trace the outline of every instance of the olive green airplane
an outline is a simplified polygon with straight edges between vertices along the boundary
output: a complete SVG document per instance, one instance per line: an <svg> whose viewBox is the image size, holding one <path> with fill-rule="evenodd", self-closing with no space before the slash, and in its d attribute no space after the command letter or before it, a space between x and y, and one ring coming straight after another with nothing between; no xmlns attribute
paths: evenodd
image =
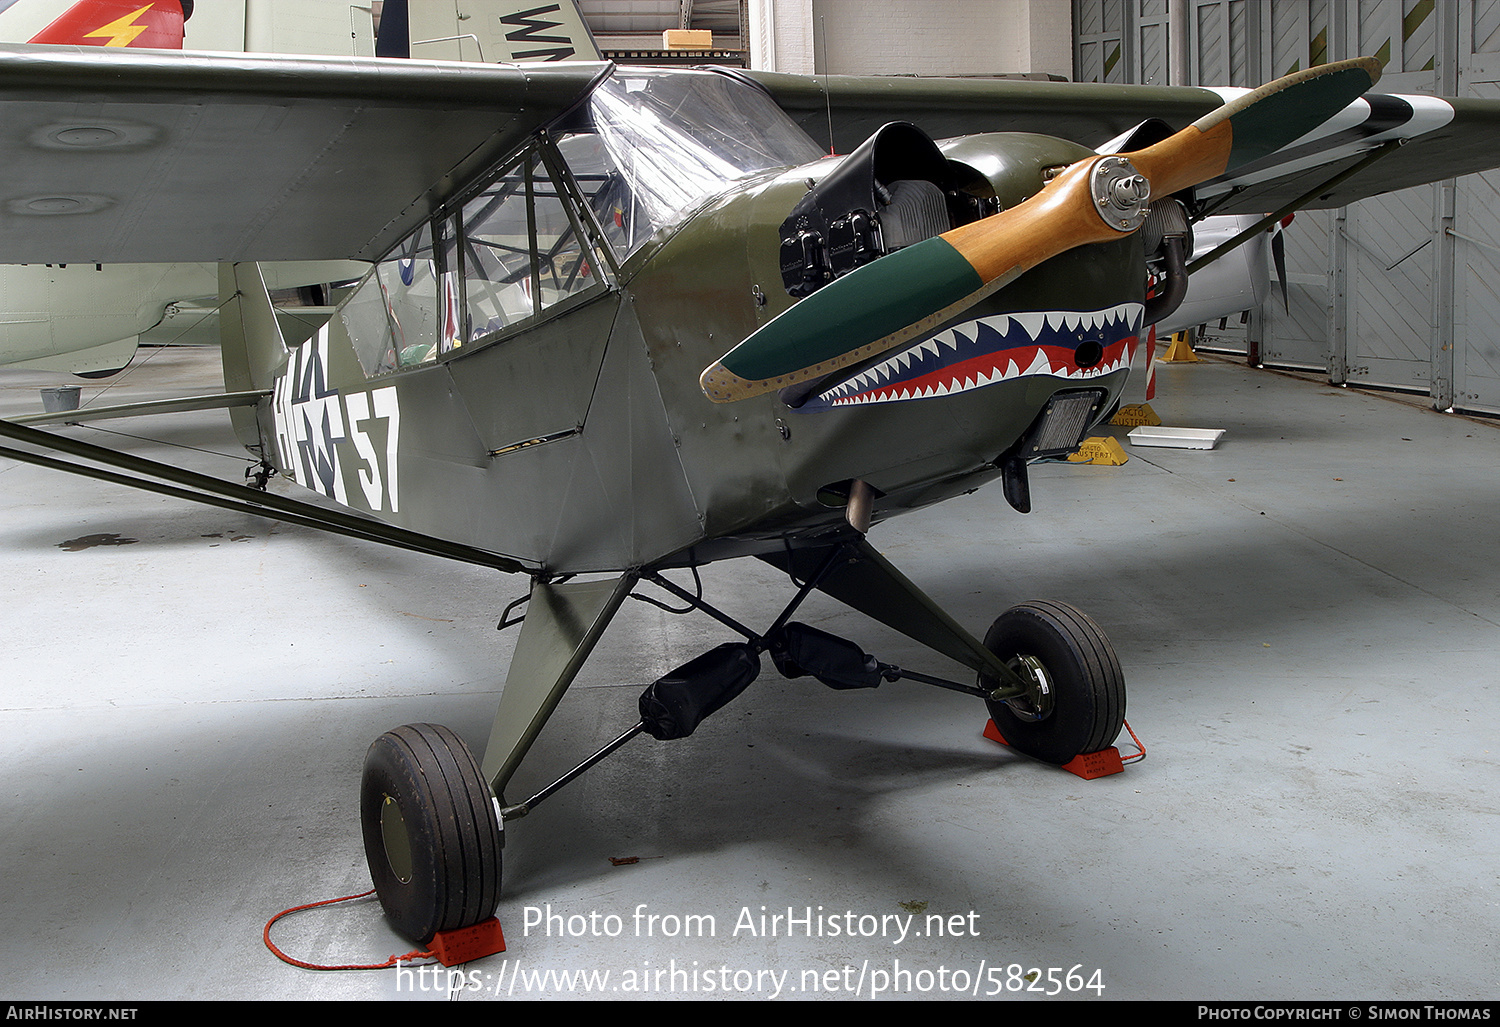
<svg viewBox="0 0 1500 1027"><path fill-rule="evenodd" d="M680 739L754 681L767 654L779 672L845 689L913 679L976 697L1012 747L1053 764L1110 748L1124 721L1124 678L1108 639L1084 613L1057 602L1028 602L1003 612L982 639L955 621L866 541L870 525L997 482L1016 510L1031 508L1027 464L1068 454L1115 409L1144 333L1180 300L1192 221L1216 213L1282 214L1500 165L1500 103L1365 95L1380 72L1369 58L1307 70L1253 91L996 81L797 77L739 71L638 69L593 62L495 65L10 46L0 49L1 260L13 262L213 262L220 266L226 393L141 408L225 406L256 463L248 485L226 483L10 422L2 455L526 575L532 583L511 666L482 760L447 728L409 724L376 739L367 758L360 805L369 867L391 923L416 941L488 919L500 900L502 830L637 734ZM631 595L706 614L733 638L646 687L637 723L535 796L512 794L514 772L617 609ZM368 260L370 273L339 296L336 315L305 345L282 341L258 261ZM811 591L824 592L974 672L962 682L884 663L858 645L793 620ZM787 573L787 603L762 626L740 624L704 597L698 567L748 556ZM278 473L349 508L296 500L264 487ZM837 125L835 159L803 127Z"/></svg>

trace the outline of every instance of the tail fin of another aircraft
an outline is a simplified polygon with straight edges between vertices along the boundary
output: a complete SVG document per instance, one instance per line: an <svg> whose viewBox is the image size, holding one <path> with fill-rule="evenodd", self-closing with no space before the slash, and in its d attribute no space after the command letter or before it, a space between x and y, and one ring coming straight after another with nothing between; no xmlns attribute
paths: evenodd
<svg viewBox="0 0 1500 1027"><path fill-rule="evenodd" d="M517 63L547 61L599 60L599 51L574 0L424 0L416 5L404 0L386 0L376 54L381 56L478 61L493 63Z"/></svg>
<svg viewBox="0 0 1500 1027"><path fill-rule="evenodd" d="M32 43L172 49L182 49L185 23L192 13L192 0L80 0L28 42Z"/></svg>

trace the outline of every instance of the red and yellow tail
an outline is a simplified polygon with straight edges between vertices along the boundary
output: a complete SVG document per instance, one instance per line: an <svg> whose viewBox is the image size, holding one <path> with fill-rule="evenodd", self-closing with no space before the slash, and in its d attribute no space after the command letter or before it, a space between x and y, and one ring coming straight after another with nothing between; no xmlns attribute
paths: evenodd
<svg viewBox="0 0 1500 1027"><path fill-rule="evenodd" d="M182 49L185 23L192 10L191 0L80 0L29 41L35 43L168 49Z"/></svg>

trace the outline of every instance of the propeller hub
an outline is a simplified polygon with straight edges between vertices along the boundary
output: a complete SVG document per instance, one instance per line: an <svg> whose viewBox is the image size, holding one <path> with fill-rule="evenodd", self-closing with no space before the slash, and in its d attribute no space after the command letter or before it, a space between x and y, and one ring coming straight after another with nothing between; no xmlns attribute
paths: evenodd
<svg viewBox="0 0 1500 1027"><path fill-rule="evenodd" d="M1149 207L1151 191L1150 183L1126 157L1116 155L1103 157L1095 163L1090 175L1090 190L1096 211L1107 226L1123 233L1133 232L1144 223Z"/></svg>

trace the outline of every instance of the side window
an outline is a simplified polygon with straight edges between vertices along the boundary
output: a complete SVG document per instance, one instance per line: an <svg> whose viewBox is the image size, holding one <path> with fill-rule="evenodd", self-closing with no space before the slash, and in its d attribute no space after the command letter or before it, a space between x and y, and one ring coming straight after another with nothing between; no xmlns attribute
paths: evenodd
<svg viewBox="0 0 1500 1027"><path fill-rule="evenodd" d="M554 304L597 283L596 261L582 242L563 197L538 153L534 152L465 204L461 216L461 249L465 298L462 341L473 341L540 312Z"/></svg>
<svg viewBox="0 0 1500 1027"><path fill-rule="evenodd" d="M434 359L437 351L438 306L437 273L432 229L429 222L392 258L376 266L386 295L395 345L396 365L404 367Z"/></svg>
<svg viewBox="0 0 1500 1027"><path fill-rule="evenodd" d="M451 216L433 223L436 236L434 249L441 322L438 327L438 352L445 354L461 346L465 340L461 331L462 284L460 278L459 232L457 218Z"/></svg>
<svg viewBox="0 0 1500 1027"><path fill-rule="evenodd" d="M339 308L339 316L352 342L358 359L366 375L372 376L396 369L395 345L385 300L385 295L377 265Z"/></svg>
<svg viewBox="0 0 1500 1027"><path fill-rule="evenodd" d="M366 375L371 376L421 364L543 313L551 306L600 284L605 260L598 247L587 244L578 224L569 208L577 199L561 191L538 152L534 149L465 202L458 211L429 222L376 266L339 310Z"/></svg>
<svg viewBox="0 0 1500 1027"><path fill-rule="evenodd" d="M562 136L558 142L558 150L610 244L621 261L649 238L654 227L598 134L593 132L575 132Z"/></svg>
<svg viewBox="0 0 1500 1027"><path fill-rule="evenodd" d="M439 273L433 243L433 228L429 222L384 260L377 264L340 311L362 367L369 376L435 359L438 351L439 329Z"/></svg>
<svg viewBox="0 0 1500 1027"><path fill-rule="evenodd" d="M530 206L527 187L528 169L523 163L508 170L464 205L460 216L464 304L460 335L463 342L473 341L532 315L535 311L535 289L531 255Z"/></svg>
<svg viewBox="0 0 1500 1027"><path fill-rule="evenodd" d="M546 166L535 156L530 166L535 224L535 236L540 307L545 308L594 284L596 272L588 247L582 242L556 184L548 174Z"/></svg>

